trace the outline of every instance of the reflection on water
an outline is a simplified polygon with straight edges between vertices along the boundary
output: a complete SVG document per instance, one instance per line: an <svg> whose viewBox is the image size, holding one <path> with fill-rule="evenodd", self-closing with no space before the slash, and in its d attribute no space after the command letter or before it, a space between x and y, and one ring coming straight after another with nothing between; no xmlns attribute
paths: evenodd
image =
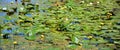
<svg viewBox="0 0 120 50"><path fill-rule="evenodd" d="M7 15L6 14L6 12L0 12L0 17L3 16Z"/></svg>
<svg viewBox="0 0 120 50"><path fill-rule="evenodd" d="M25 14L26 16L31 17L32 17L32 14Z"/></svg>
<svg viewBox="0 0 120 50"><path fill-rule="evenodd" d="M10 8L15 8L17 5L18 7L22 7L22 2L21 2L22 0L19 0L17 1L18 4L16 4L15 0L0 0L0 8L2 9L2 8L8 8L9 10ZM48 0L31 0L31 2L28 2L33 4L39 3L39 5L40 7L39 8L40 11L42 8L48 8L48 7L51 7L49 6L49 3L47 3L48 2ZM11 4L11 2L14 4ZM47 4L45 4L46 2ZM41 12L41 11L40 12Z"/></svg>

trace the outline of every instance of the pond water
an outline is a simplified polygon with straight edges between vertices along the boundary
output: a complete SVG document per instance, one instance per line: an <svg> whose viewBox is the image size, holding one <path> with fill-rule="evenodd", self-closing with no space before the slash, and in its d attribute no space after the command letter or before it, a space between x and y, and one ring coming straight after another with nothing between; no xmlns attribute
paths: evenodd
<svg viewBox="0 0 120 50"><path fill-rule="evenodd" d="M0 12L0 17L3 16L7 15L6 14L6 12Z"/></svg>
<svg viewBox="0 0 120 50"><path fill-rule="evenodd" d="M25 5L22 5L21 0L18 0L18 4L14 2L16 1L14 0L0 0L0 50L8 50L12 49L17 50L55 50L90 50L110 50L111 47L116 47L111 49L113 49L117 48L118 49L120 45L119 43L120 41L119 39L120 35L120 26L119 28L120 22L118 21L120 18L120 17L116 15L117 16L110 15L113 14L108 11L112 10L113 9L109 7L115 7L112 5L107 4L109 0L97 0L98 1L100 1L96 4L91 2L96 2L96 0L89 1L87 0L80 2L80 6L79 4L77 4L71 0L66 0L70 2L66 2L59 6L57 6L57 4L59 5L59 2L57 3L47 2L50 1L55 1L53 0L31 0L30 4L31 2L30 9L32 6L32 9L28 10L29 8L28 3L27 1ZM13 8L11 7L17 7L17 13L15 10L15 12L8 11ZM39 11L35 10L37 9L35 4L38 3L39 3ZM2 10L2 9L6 9L9 10L5 12L3 11ZM87 9L86 8L91 11L87 11L83 9ZM13 13L12 15L8 15L9 13ZM56 6L54 6L50 7L51 5L51 4ZM18 9L24 10L26 11L21 11ZM11 2L13 2L13 5L11 5ZM76 48L76 47L79 49L74 49L72 48ZM98 6L97 8L93 6ZM118 46L115 44L119 44ZM94 4L96 5L91 5ZM84 48L82 49L79 48ZM98 49L101 48L103 49ZM75 1L77 0L73 0ZM48 8L49 6L50 8ZM109 12L109 14L107 13ZM113 0L110 0L111 1ZM16 6L13 6L14 5ZM104 7L105 6L107 7ZM102 11L103 10L105 11ZM102 15L103 14L105 15ZM107 18L108 17L110 18ZM55 48L56 47L58 48Z"/></svg>

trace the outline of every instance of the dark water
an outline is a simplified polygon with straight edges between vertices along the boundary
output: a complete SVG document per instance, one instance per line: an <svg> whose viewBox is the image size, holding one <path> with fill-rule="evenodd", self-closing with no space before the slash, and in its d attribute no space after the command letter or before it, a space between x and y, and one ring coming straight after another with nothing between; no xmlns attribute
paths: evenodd
<svg viewBox="0 0 120 50"><path fill-rule="evenodd" d="M7 15L6 14L6 12L0 12L0 17L3 16Z"/></svg>

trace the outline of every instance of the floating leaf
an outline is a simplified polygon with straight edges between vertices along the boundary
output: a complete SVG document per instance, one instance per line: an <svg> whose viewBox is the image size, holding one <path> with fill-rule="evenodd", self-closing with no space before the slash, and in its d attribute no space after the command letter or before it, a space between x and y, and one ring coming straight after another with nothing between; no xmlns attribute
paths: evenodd
<svg viewBox="0 0 120 50"><path fill-rule="evenodd" d="M99 50L112 50L109 48L102 48Z"/></svg>
<svg viewBox="0 0 120 50"><path fill-rule="evenodd" d="M60 48L50 47L48 48L42 49L45 50L62 50Z"/></svg>
<svg viewBox="0 0 120 50"><path fill-rule="evenodd" d="M29 40L35 40L36 38L36 36L34 32L35 31L29 30L26 37L25 38Z"/></svg>
<svg viewBox="0 0 120 50"><path fill-rule="evenodd" d="M75 44L67 46L72 49L73 49L77 48L77 45L73 45Z"/></svg>
<svg viewBox="0 0 120 50"><path fill-rule="evenodd" d="M71 42L78 44L79 43L79 39L76 37L72 36L71 40L73 41Z"/></svg>

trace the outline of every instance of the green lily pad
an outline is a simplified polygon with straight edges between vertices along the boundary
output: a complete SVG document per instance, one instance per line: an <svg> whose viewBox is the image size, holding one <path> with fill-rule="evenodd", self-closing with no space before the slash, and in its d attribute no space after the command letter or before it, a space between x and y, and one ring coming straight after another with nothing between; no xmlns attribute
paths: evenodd
<svg viewBox="0 0 120 50"><path fill-rule="evenodd" d="M79 39L78 38L73 36L71 39L73 43L79 44L77 43L79 43Z"/></svg>
<svg viewBox="0 0 120 50"><path fill-rule="evenodd" d="M71 49L73 49L77 48L77 45L73 45L75 44L71 45L66 46Z"/></svg>
<svg viewBox="0 0 120 50"><path fill-rule="evenodd" d="M51 47L43 49L44 50L62 50L59 48L54 47Z"/></svg>
<svg viewBox="0 0 120 50"><path fill-rule="evenodd" d="M25 34L28 36L24 37L28 40L35 40L36 39L36 35L34 31L30 30L29 29L28 34Z"/></svg>
<svg viewBox="0 0 120 50"><path fill-rule="evenodd" d="M111 50L111 48L102 48L99 50Z"/></svg>

